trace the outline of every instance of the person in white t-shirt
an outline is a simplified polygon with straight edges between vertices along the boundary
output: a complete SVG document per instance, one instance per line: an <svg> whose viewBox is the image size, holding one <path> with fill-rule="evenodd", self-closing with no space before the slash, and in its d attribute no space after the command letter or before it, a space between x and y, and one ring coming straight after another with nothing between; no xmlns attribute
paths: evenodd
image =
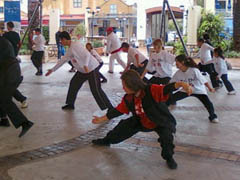
<svg viewBox="0 0 240 180"><path fill-rule="evenodd" d="M223 55L223 52L221 48L219 47L217 48L215 48L213 53L214 59L213 57L213 61L217 74L218 72L217 80L221 80L219 79L221 78L228 92L228 95L235 95L236 93L231 83L228 79L227 65L225 59Z"/></svg>
<svg viewBox="0 0 240 180"><path fill-rule="evenodd" d="M44 53L44 46L46 41L44 37L41 33L41 29L40 28L36 28L35 31L35 35L30 36L31 42L32 40L33 45L32 50L33 48L33 53L31 57L31 59L33 63L33 64L37 70L36 74L34 75L41 76L42 74L42 60Z"/></svg>
<svg viewBox="0 0 240 180"><path fill-rule="evenodd" d="M73 110L78 91L86 80L88 80L90 88L91 91L97 103L101 110L108 109L106 108L111 109L112 105L108 98L102 89L97 69L99 65L98 61L90 54L88 50L84 48L80 41L73 42L68 32L64 31L59 35L62 45L67 46L69 47L64 57L61 58L54 67L47 72L46 75L47 76L58 69L65 63L69 61L71 61L74 67L77 71L71 80L66 101L66 105L61 108L64 110Z"/></svg>
<svg viewBox="0 0 240 180"><path fill-rule="evenodd" d="M91 53L91 55L95 57L99 63L99 65L97 69L98 69L99 75L99 76L101 83L106 83L107 81L106 77L100 72L100 70L103 65L104 64L102 59L98 53L97 54L96 50L94 50L91 43L87 43L86 45L86 49Z"/></svg>
<svg viewBox="0 0 240 180"><path fill-rule="evenodd" d="M122 59L120 54L121 50L121 42L120 40L114 32L112 27L108 27L110 28L107 28L107 48L106 50L108 55L110 52L111 56L110 54L109 71L107 72L112 73L114 72L114 62L116 58L117 62L123 67L124 70L126 67L126 65Z"/></svg>
<svg viewBox="0 0 240 180"><path fill-rule="evenodd" d="M213 47L206 43L204 41L202 38L199 38L197 42L198 46L200 49L197 55L192 58L200 58L201 62L199 63L199 67L200 71L205 72L207 72L209 74L210 78L213 88L219 88L219 84L216 79L216 72L214 68L214 64L212 62L212 58L211 53L214 49Z"/></svg>
<svg viewBox="0 0 240 180"><path fill-rule="evenodd" d="M207 94L206 86L210 92L214 92L216 91L212 88L210 86L205 78L201 73L198 68L197 64L193 61L193 59L184 55L180 55L176 57L176 65L179 70L175 73L170 82L178 82L180 81L188 83L193 87L193 92L191 96L193 96L199 99L203 104L208 111L209 113L209 118L210 122L214 123L218 123L219 121L214 111L214 107ZM170 97L167 103L168 106L172 103L170 102L175 102L185 98L189 96L186 93L182 91L178 91Z"/></svg>
<svg viewBox="0 0 240 180"><path fill-rule="evenodd" d="M127 59L128 57L127 66L124 71L125 72L130 69L132 69L136 71L141 75L143 72L146 66L147 66L148 60L142 53L135 48L130 47L130 45L128 43L124 42L121 47L122 51L128 54Z"/></svg>
<svg viewBox="0 0 240 180"><path fill-rule="evenodd" d="M168 84L171 78L172 74L172 68L175 62L175 56L172 54L163 49L162 45L162 41L159 39L158 39L153 42L153 44L155 52L150 55L150 58L145 70L141 76L143 79L147 72L155 72L149 82L153 84L161 84L165 85Z"/></svg>

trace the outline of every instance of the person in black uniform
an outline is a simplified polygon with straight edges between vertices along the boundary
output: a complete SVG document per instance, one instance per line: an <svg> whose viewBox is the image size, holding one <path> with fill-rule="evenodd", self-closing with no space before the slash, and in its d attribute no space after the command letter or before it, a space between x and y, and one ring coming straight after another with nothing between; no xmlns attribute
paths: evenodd
<svg viewBox="0 0 240 180"><path fill-rule="evenodd" d="M0 126L7 127L10 125L8 120L7 115L15 127L16 128L22 127L22 130L18 137L22 137L33 125L33 123L27 119L24 115L18 108L14 102L12 101L12 97L20 83L22 79L21 76L21 72L19 64L15 57L13 47L10 42L6 39L2 37L0 37L0 118L1 118L0 122Z"/></svg>
<svg viewBox="0 0 240 180"><path fill-rule="evenodd" d="M4 33L3 36L5 38L10 41L10 42L12 45L14 49L14 52L16 58L18 55L19 50L21 43L19 34L17 32L13 31L14 26L13 22L8 22L7 25L8 32ZM28 107L27 98L28 97L26 97L17 89L13 96L15 99L21 103L21 108L26 108Z"/></svg>
<svg viewBox="0 0 240 180"><path fill-rule="evenodd" d="M132 116L127 119L121 120L115 128L107 133L107 134L104 138L98 139L93 140L92 143L96 145L109 146L109 145L119 143L129 138L138 132L142 131L147 132L155 131L159 136L158 142L161 144L162 150L162 157L166 160L167 164L170 169L177 169L177 164L173 158L174 150L173 135L176 131L176 121L172 114L169 111L165 103L168 98L170 93L181 87L190 95L192 93L192 89L190 85L186 83L182 82L178 82L165 85L159 85L155 84L151 85L146 85L135 70L128 70L121 76L123 88L126 93L121 102L117 107L112 109L108 110L107 114L101 117L97 117L95 116L92 122L95 124L98 124L123 114L127 114L131 112L133 116Z"/></svg>

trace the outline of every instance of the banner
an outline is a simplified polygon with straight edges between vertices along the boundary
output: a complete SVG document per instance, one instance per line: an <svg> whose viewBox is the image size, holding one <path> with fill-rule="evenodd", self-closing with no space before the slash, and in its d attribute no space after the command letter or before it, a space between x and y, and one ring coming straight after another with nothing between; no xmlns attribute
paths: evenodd
<svg viewBox="0 0 240 180"><path fill-rule="evenodd" d="M15 22L21 22L21 16L20 5L20 1L4 1L4 22L14 21Z"/></svg>
<svg viewBox="0 0 240 180"><path fill-rule="evenodd" d="M6 31L6 23L10 21L12 21L13 22L15 27L14 29L19 32L21 28L21 16L20 1L4 1L4 15L5 29Z"/></svg>

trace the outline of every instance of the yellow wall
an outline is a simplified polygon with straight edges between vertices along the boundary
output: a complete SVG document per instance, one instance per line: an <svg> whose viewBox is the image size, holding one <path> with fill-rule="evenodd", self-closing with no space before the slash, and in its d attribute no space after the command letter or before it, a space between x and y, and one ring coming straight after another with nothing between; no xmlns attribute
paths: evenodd
<svg viewBox="0 0 240 180"><path fill-rule="evenodd" d="M103 0L99 0L97 6L100 6L101 8L101 9L100 13L109 14L110 12L110 7L112 4L116 4L117 6L117 14L124 14L133 13L133 9L132 6L128 6L128 5L119 0L110 0L106 2Z"/></svg>

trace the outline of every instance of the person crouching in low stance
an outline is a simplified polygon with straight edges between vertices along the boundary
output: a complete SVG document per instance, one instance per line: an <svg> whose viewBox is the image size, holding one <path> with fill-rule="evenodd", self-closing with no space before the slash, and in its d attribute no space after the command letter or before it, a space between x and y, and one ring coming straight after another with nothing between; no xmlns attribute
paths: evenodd
<svg viewBox="0 0 240 180"><path fill-rule="evenodd" d="M178 82L167 85L146 85L142 80L140 76L136 71L132 70L128 70L121 75L123 89L126 93L121 102L117 107L112 109L108 111L106 115L99 117L94 116L93 123L98 124L119 116L123 114L127 114L132 111L133 116L125 120L121 120L118 124L114 129L107 133L106 137L99 139L93 140L92 143L96 145L109 146L109 145L119 143L129 138L135 134L140 131L146 132L155 131L159 136L158 142L161 144L162 150L162 157L166 160L167 164L170 169L177 169L177 164L173 158L174 150L173 135L176 131L176 121L172 114L169 111L165 103L168 98L170 92L174 91L180 87L181 87L190 95L192 91L191 87L186 83L182 82Z"/></svg>

